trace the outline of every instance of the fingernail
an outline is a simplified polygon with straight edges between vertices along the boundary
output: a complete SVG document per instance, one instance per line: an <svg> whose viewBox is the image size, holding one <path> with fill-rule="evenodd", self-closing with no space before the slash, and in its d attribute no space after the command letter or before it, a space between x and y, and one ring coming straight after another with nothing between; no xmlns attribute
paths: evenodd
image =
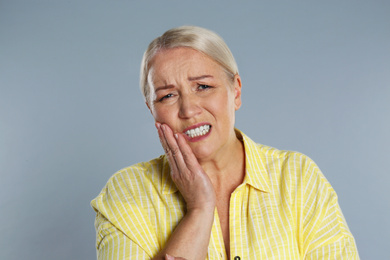
<svg viewBox="0 0 390 260"><path fill-rule="evenodd" d="M178 133L174 134L175 138L178 139L178 134L176 134Z"/></svg>
<svg viewBox="0 0 390 260"><path fill-rule="evenodd" d="M165 258L167 260L174 260L174 257L171 256L167 254L166 253Z"/></svg>
<svg viewBox="0 0 390 260"><path fill-rule="evenodd" d="M157 122L156 121L155 126L158 130L161 126L161 124Z"/></svg>

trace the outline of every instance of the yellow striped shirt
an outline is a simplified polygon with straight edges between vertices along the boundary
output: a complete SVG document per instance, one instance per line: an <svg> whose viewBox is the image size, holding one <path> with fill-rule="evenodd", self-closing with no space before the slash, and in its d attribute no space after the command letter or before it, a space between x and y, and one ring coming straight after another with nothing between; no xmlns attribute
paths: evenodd
<svg viewBox="0 0 390 260"><path fill-rule="evenodd" d="M229 214L231 259L359 259L354 239L346 223L337 201L337 195L314 162L306 156L297 152L283 151L256 143L237 130L244 143L246 160L246 171L243 183L231 194ZM90 203L97 213L95 224L97 235L96 243L98 259L150 259L162 249L173 231L185 213L185 202L170 177L170 168L165 155L148 162L143 162L121 170L112 176L99 195ZM215 214L208 251L207 259L227 259L217 209Z"/></svg>

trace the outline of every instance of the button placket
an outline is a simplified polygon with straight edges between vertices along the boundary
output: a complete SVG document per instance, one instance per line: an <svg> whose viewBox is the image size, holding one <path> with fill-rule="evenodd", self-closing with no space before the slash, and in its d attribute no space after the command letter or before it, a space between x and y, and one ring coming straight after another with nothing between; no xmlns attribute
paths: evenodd
<svg viewBox="0 0 390 260"><path fill-rule="evenodd" d="M237 209L237 205L241 205L242 196L245 191L244 188L245 188L245 184L241 184L241 185L237 187L235 191L231 194L230 203L229 215L230 217L229 223L230 235L230 242L231 244L240 245L242 244L242 234L235 233L238 231L238 228L241 224L241 210L239 206ZM243 250L239 245L239 250L236 246L235 248L230 247L231 251L231 255L239 254ZM237 255L232 259L237 260L241 260L241 256Z"/></svg>

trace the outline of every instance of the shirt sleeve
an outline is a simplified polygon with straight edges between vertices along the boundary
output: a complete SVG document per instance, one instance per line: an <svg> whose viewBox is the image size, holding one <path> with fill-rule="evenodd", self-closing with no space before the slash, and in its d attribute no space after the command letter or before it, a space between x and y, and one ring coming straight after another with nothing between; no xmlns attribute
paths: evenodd
<svg viewBox="0 0 390 260"><path fill-rule="evenodd" d="M299 237L301 248L301 255L304 255L304 259L346 259L350 260L359 259L355 241L348 227L338 203L338 199L336 193L321 172L315 163L307 158L304 169L301 189L301 209L299 225L300 227Z"/></svg>
<svg viewBox="0 0 390 260"><path fill-rule="evenodd" d="M359 257L353 236L349 233L345 233L341 235L338 239L334 239L334 241L327 243L326 240L326 233L324 234L318 232L319 236L325 236L324 237L322 244L318 244L317 241L313 241L313 246L310 252L306 255L305 259L348 259L359 259ZM337 226L342 226L347 224L345 222L341 222L333 225L335 230L337 230ZM323 226L322 229L330 229ZM318 241L322 239L319 237ZM341 211L338 212L342 215ZM330 236L330 240L333 238Z"/></svg>
<svg viewBox="0 0 390 260"><path fill-rule="evenodd" d="M137 259L151 259L141 247L135 243L108 221L102 214L98 212L96 216L95 222L96 234L96 240L97 258L98 260Z"/></svg>

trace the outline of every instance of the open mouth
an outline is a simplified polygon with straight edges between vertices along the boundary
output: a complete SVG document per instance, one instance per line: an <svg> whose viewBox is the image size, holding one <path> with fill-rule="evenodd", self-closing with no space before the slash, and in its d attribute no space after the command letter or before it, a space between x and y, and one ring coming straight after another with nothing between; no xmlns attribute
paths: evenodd
<svg viewBox="0 0 390 260"><path fill-rule="evenodd" d="M211 129L211 125L203 125L196 128L188 130L185 133L188 137L193 138L203 136L207 134L210 130Z"/></svg>

